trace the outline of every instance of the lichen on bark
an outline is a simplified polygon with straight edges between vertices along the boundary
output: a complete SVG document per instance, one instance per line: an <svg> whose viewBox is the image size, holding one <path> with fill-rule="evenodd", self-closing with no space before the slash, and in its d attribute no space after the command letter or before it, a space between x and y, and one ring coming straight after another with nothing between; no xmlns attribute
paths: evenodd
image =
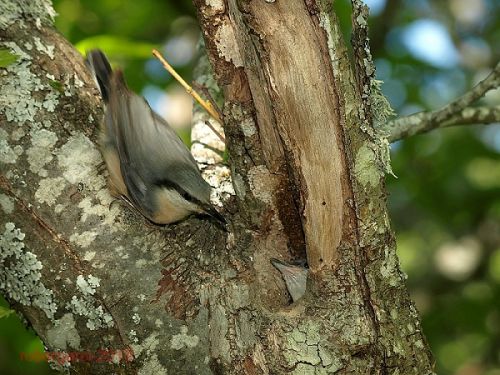
<svg viewBox="0 0 500 375"><path fill-rule="evenodd" d="M223 98L224 129L230 168L220 164L221 156L204 145L221 150L223 146L205 125L205 116L196 113L193 150L208 182L217 187L216 201L222 204L229 222L229 234L202 217L161 228L148 226L142 217L114 202L108 193L95 138L102 113L98 94L80 56L52 29L50 12L44 1L34 1L32 10L24 0L2 2L1 35L18 59L0 79L4 90L26 104L24 114L0 112L0 144L7 145L0 154L0 206L11 224L5 235L21 256L28 256L19 246L19 240L36 256L35 267L56 308L48 315L39 307L28 306L12 297L13 306L27 316L50 350L115 348L131 347L136 358L128 363L91 364L93 373L265 374L274 373L382 373L396 369L404 374L431 372L430 356L400 273L385 205L384 166L380 140L372 128L369 97L371 71L363 32L357 33L361 70L353 68L330 1L257 2L253 1L195 1L213 74L201 71L199 81L213 88L215 78ZM308 258L310 269L306 295L291 306L284 282L269 261L272 256L284 259ZM73 373L84 372L86 364L70 362ZM354 16L360 27L367 27L362 14Z"/></svg>

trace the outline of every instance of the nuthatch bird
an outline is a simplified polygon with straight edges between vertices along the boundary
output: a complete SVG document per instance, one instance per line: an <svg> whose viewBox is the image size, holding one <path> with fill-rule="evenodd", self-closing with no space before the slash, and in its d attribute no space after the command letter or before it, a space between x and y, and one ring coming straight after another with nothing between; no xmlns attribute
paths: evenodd
<svg viewBox="0 0 500 375"><path fill-rule="evenodd" d="M143 215L155 224L167 224L179 221L192 214L206 213L225 223L223 216L217 212L210 202L211 187L202 177L196 162L188 149L168 123L152 110L145 99L129 90L120 69L113 71L105 55L99 50L92 50L87 55L87 62L99 87L105 106L105 114L100 137L100 146L109 174L109 185L112 195L123 198L130 203Z"/></svg>
<svg viewBox="0 0 500 375"><path fill-rule="evenodd" d="M279 270L285 282L288 291L292 298L293 302L295 302L303 296L305 292L306 288L307 277L309 269L305 265L302 261L301 264L295 264L284 262L274 258L271 258L271 262L274 267Z"/></svg>

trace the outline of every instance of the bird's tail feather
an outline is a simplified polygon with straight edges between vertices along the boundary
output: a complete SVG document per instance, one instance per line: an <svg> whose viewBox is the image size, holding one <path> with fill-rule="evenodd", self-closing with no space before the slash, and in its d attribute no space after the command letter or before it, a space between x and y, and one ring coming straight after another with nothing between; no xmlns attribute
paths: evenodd
<svg viewBox="0 0 500 375"><path fill-rule="evenodd" d="M107 58L103 52L98 49L94 49L87 53L86 62L93 74L98 86L102 96L103 100L107 103L109 99L109 89L110 79L112 72L110 64Z"/></svg>

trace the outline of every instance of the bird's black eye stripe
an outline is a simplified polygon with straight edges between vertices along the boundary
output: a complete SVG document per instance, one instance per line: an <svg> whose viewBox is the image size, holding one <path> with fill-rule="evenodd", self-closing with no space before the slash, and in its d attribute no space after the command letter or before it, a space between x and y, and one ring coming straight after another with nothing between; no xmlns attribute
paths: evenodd
<svg viewBox="0 0 500 375"><path fill-rule="evenodd" d="M181 192L181 196L188 201L192 202L191 201L193 200L191 196L191 195L186 192Z"/></svg>
<svg viewBox="0 0 500 375"><path fill-rule="evenodd" d="M176 184L171 182L172 181L165 180L167 181L162 181L155 183L158 185L163 186L176 191L186 200L189 202L192 202L198 204L198 200L182 189Z"/></svg>

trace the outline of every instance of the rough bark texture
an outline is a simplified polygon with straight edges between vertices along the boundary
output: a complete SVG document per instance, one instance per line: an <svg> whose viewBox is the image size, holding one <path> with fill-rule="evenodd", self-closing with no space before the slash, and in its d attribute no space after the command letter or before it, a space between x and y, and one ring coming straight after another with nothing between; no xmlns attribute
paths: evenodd
<svg viewBox="0 0 500 375"><path fill-rule="evenodd" d="M164 228L147 226L142 218L113 202L106 189L101 157L93 141L101 114L96 90L78 54L51 28L50 6L41 0L29 2L11 0L0 4L0 42L19 56L17 62L0 71L1 97L8 102L0 111L0 181L1 225L5 225L0 243L0 289L19 312L25 316L51 351L98 353L99 348L121 349L131 346L136 359L120 361L115 351L115 364L73 360L66 365L75 373L206 374L431 374L431 357L401 275L386 209L384 183L386 143L372 131L373 115L370 98L372 68L366 37L366 10L354 0L353 45L355 65L351 65L331 3L308 0L271 1L195 0L210 62L224 98L224 122L235 196L227 198L231 190L224 167L211 164L206 169L207 179L219 188L231 226L228 235L204 219L195 218ZM268 260L272 257L287 259L307 257L311 269L305 297L291 306L283 281ZM194 150L204 162L218 160L211 152L197 145ZM207 144L201 117L197 117L197 131ZM206 70L199 79L205 83L213 83Z"/></svg>

